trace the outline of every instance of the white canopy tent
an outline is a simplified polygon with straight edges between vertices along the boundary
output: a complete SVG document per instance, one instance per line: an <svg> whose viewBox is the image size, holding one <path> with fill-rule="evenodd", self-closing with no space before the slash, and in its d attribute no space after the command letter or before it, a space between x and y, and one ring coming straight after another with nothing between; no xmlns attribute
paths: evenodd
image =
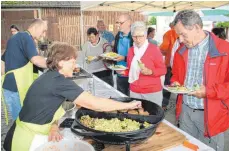
<svg viewBox="0 0 229 151"><path fill-rule="evenodd" d="M229 1L81 1L81 10L86 11L132 11L143 12L148 11L152 12L169 11L178 11L186 9L196 9L209 8L214 9L219 7L224 6L229 4Z"/></svg>
<svg viewBox="0 0 229 151"><path fill-rule="evenodd" d="M126 11L128 12L133 11L140 12L144 15L144 12L165 12L170 11L177 12L186 9L215 9L222 6L229 5L229 1L121 1L117 0L119 1L82 1L80 2L81 8L81 35L82 39L84 37L83 28L84 21L83 20L83 12L86 11Z"/></svg>

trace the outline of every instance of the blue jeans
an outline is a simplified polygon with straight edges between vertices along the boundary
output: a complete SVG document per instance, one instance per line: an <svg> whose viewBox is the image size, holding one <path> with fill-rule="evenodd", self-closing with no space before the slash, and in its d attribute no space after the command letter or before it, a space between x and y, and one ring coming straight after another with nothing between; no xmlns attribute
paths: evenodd
<svg viewBox="0 0 229 151"><path fill-rule="evenodd" d="M11 91L4 89L3 88L4 97L6 104L13 119L14 120L16 120L18 116L21 109L20 98L19 99L19 94L20 93Z"/></svg>

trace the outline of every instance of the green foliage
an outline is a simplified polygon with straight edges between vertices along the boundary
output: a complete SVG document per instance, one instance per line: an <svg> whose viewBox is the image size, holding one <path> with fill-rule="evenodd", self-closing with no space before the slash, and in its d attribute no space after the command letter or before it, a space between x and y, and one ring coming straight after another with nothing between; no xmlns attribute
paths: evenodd
<svg viewBox="0 0 229 151"><path fill-rule="evenodd" d="M156 25L156 17L152 16L148 22L148 25Z"/></svg>
<svg viewBox="0 0 229 151"><path fill-rule="evenodd" d="M216 27L217 26L218 27L229 28L229 21L225 22L221 22L217 23ZM229 18L229 14L228 14L226 15L224 16L228 16Z"/></svg>
<svg viewBox="0 0 229 151"><path fill-rule="evenodd" d="M219 22L219 24L218 22L216 26L219 27L228 28L229 26L229 22Z"/></svg>

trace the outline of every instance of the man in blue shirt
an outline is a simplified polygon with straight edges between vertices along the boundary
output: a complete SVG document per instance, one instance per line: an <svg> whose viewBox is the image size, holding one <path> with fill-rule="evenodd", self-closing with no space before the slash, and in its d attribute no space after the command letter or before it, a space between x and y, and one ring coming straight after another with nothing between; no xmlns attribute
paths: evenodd
<svg viewBox="0 0 229 151"><path fill-rule="evenodd" d="M106 30L106 28L103 20L98 20L97 23L97 30L99 31L100 37L101 37L107 40L109 44L112 44L113 40L114 42L114 37L112 33Z"/></svg>
<svg viewBox="0 0 229 151"><path fill-rule="evenodd" d="M114 50L114 52L118 53L120 55L117 59L116 57L117 63L117 65L121 65L126 66L126 60L129 48L133 46L133 40L130 32L131 22L131 18L128 14L124 14L120 16L119 17L116 23L118 25L119 29L119 31L115 37ZM122 76L118 74L117 77L117 89L123 93L129 96L129 88L128 77Z"/></svg>
<svg viewBox="0 0 229 151"><path fill-rule="evenodd" d="M47 22L40 19L35 19L29 27L27 31L25 32L19 32L11 37L8 41L7 43L6 50L0 59L4 62L5 66L5 74L9 71L21 68L25 66L29 61L36 66L43 68L46 68L46 61L44 57L39 56L36 48L34 40L38 41L45 36L47 29ZM18 90L15 79L14 74L10 73L9 75L6 75L5 80L3 84L3 89L5 101L14 120L16 119L21 109L20 101L19 96ZM23 79L26 80L28 79Z"/></svg>

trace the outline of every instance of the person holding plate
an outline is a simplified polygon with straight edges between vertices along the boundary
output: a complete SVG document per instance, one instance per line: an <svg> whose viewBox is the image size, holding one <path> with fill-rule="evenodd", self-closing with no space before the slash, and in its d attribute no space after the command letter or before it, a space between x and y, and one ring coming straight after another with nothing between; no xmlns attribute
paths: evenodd
<svg viewBox="0 0 229 151"><path fill-rule="evenodd" d="M224 133L229 129L229 55L229 43L222 39L207 31L203 30L203 23L199 14L192 10L185 10L178 12L174 20L174 28L179 37L179 39L182 44L175 53L172 71L171 85L176 86L183 85L189 88L194 88L197 83L201 87L187 95L178 95L176 107L176 119L179 120L180 128L201 141L215 150L220 151L224 151Z"/></svg>
<svg viewBox="0 0 229 151"><path fill-rule="evenodd" d="M87 71L93 74L110 85L113 86L113 78L112 71L107 68L107 60L105 60L100 57L103 53L107 53L112 51L112 48L107 41L103 38L99 36L99 33L96 28L92 27L87 30L88 41L83 45L82 50L85 57L84 67L85 67Z"/></svg>
<svg viewBox="0 0 229 151"><path fill-rule="evenodd" d="M134 42L133 46L129 49L127 57L127 64L128 70L118 72L124 75L128 75L129 78L128 81L130 84L130 97L148 100L157 104L162 107L162 98L163 100L162 91L162 86L161 82L160 77L166 74L166 67L163 61L163 57L159 49L156 45L149 43L147 39L147 30L144 22L137 21L131 25L131 34Z"/></svg>

